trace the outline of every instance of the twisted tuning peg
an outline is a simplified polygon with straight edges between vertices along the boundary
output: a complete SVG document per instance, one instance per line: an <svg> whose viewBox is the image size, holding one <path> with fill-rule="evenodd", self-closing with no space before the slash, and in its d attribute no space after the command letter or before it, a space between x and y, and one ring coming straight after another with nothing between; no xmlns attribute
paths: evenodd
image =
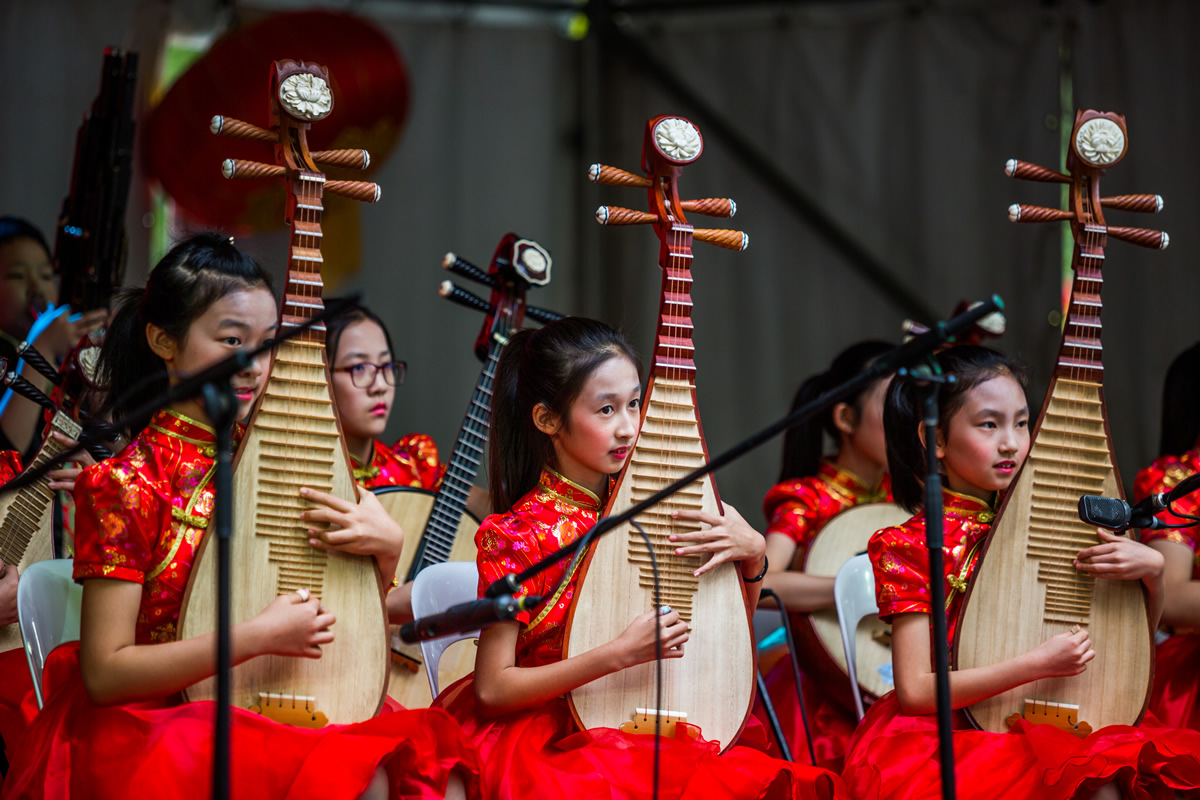
<svg viewBox="0 0 1200 800"><path fill-rule="evenodd" d="M1071 182L1070 176L1038 165L1010 158L1006 163L1005 171L1008 176L1018 179L1042 182L1067 183Z"/></svg>
<svg viewBox="0 0 1200 800"><path fill-rule="evenodd" d="M1008 217L1011 222L1032 223L1071 220L1074 216L1070 211L1039 206L1020 204L1011 204L1008 209Z"/></svg>
<svg viewBox="0 0 1200 800"><path fill-rule="evenodd" d="M448 252L443 258L442 263L443 268L468 279L481 283L491 288L496 288L497 283L495 279L473 264L461 258L452 252Z"/></svg>
<svg viewBox="0 0 1200 800"><path fill-rule="evenodd" d="M724 229L694 229L693 234L694 239L728 249L741 251L748 247L749 237L744 232Z"/></svg>
<svg viewBox="0 0 1200 800"><path fill-rule="evenodd" d="M276 177L284 177L286 168L281 165L273 165L239 159L225 159L222 163L222 175L228 179Z"/></svg>
<svg viewBox="0 0 1200 800"><path fill-rule="evenodd" d="M565 315L539 307L530 306L526 306L525 311L526 316L535 320L541 323L546 324L562 319Z"/></svg>
<svg viewBox="0 0 1200 800"><path fill-rule="evenodd" d="M210 129L213 134L228 136L234 138L248 139L273 143L277 138L273 132L243 121L218 115L213 117L210 122Z"/></svg>
<svg viewBox="0 0 1200 800"><path fill-rule="evenodd" d="M618 225L651 224L657 222L657 217L650 213L621 207L609 206L600 206L596 212L597 222L602 225Z"/></svg>
<svg viewBox="0 0 1200 800"><path fill-rule="evenodd" d="M21 343L17 350L17 355L41 375L57 385L61 384L62 378L57 369L30 343L26 341Z"/></svg>
<svg viewBox="0 0 1200 800"><path fill-rule="evenodd" d="M680 205L683 210L690 213L697 213L709 216L731 218L736 214L736 203L730 198L709 198L703 199L681 201Z"/></svg>
<svg viewBox="0 0 1200 800"><path fill-rule="evenodd" d="M446 280L439 285L438 294L444 298L486 314L492 314L495 310L493 305L472 293L454 285L452 281Z"/></svg>
<svg viewBox="0 0 1200 800"><path fill-rule="evenodd" d="M310 156L314 162L330 166L358 169L367 169L370 163L369 153L364 149L340 149L310 152Z"/></svg>
<svg viewBox="0 0 1200 800"><path fill-rule="evenodd" d="M1109 226L1106 231L1107 235L1136 245L1153 249L1166 249L1169 244L1169 235L1165 232L1142 228L1120 227Z"/></svg>
<svg viewBox="0 0 1200 800"><path fill-rule="evenodd" d="M650 178L632 173L618 168L597 163L590 166L588 174L591 181L599 184L647 188L651 186L652 182Z"/></svg>
<svg viewBox="0 0 1200 800"><path fill-rule="evenodd" d="M1156 194L1135 194L1101 198L1101 205L1106 208L1113 208L1126 211L1145 213L1158 213L1163 209L1164 205L1162 197Z"/></svg>
<svg viewBox="0 0 1200 800"><path fill-rule="evenodd" d="M362 181L328 180L324 182L324 191L369 203L378 202L381 196L381 188L377 183Z"/></svg>

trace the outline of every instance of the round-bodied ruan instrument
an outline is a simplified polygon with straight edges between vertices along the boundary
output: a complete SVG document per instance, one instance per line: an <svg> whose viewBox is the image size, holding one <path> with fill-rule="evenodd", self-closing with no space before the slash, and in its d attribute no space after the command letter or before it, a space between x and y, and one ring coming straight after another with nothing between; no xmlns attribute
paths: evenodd
<svg viewBox="0 0 1200 800"><path fill-rule="evenodd" d="M1090 110L1076 112L1066 174L1012 159L1006 169L1011 177L1069 185L1071 206L1066 210L1013 204L1008 211L1012 222L1069 221L1074 238L1073 282L1062 342L1051 381L1034 429L1029 456L1011 484L983 546L976 572L960 610L952 663L960 670L996 664L1026 652L1053 636L1079 626L1088 630L1096 655L1081 675L1039 680L999 694L967 708L968 717L981 729L1003 733L1019 719L1052 724L1081 736L1111 724L1134 725L1141 719L1148 701L1152 671L1152 640L1143 588L1138 581L1093 579L1073 567L1077 552L1098 543L1096 529L1080 521L1076 507L1082 494L1122 497L1104 402L1100 310L1107 238L1117 238L1154 249L1167 246L1166 233L1106 225L1104 208L1155 212L1162 207L1157 195L1100 196L1099 178L1126 153L1126 126L1122 115Z"/></svg>
<svg viewBox="0 0 1200 800"><path fill-rule="evenodd" d="M683 657L663 660L664 690L661 706L656 705L654 662L611 673L569 693L574 718L584 728L609 727L653 735L660 720L665 735L673 735L678 721L698 727L703 737L729 748L749 714L755 681L754 649L742 581L736 564L726 563L696 579L692 574L704 559L676 556L667 536L696 530L696 524L674 519L671 512L688 509L720 514L720 500L710 474L637 518L652 542L661 582L661 597L655 597L650 557L643 539L630 524L619 526L595 542L583 563L565 639L565 656L580 654L615 639L635 617L666 603L692 626ZM592 166L591 177L595 182L647 188L650 212L603 206L596 216L603 225L652 223L661 242L659 265L663 271L659 318L651 374L644 393L641 431L608 501L605 514L623 510L708 461L696 405L690 292L693 239L744 250L748 238L740 231L692 229L684 211L727 217L734 213L733 201L722 199L680 201L675 183L682 169L701 155L703 143L698 127L681 117L661 116L647 121L643 150L644 176L601 165Z"/></svg>
<svg viewBox="0 0 1200 800"><path fill-rule="evenodd" d="M232 618L235 623L256 615L279 595L305 589L337 615L336 641L322 648L321 659L260 656L232 668L231 702L282 722L313 727L362 721L375 715L382 706L388 671L386 615L383 600L384 579L374 558L313 549L300 514L313 506L298 494L302 486L324 491L352 503L357 501L357 490L334 407L325 355L325 328L319 323L278 346L270 373L236 457L234 483ZM271 105L274 125L270 130L219 116L211 124L215 133L273 143L277 164L227 160L222 167L226 177L283 177L288 190L287 216L291 232L280 329L296 327L322 310L322 196L327 191L374 203L380 187L368 182L327 180L316 164L364 168L369 161L364 150L309 151L305 135L310 123L327 117L334 105L326 69L317 64L278 60L271 71ZM215 547L208 547L213 537L204 536L190 577L179 624L181 639L215 630ZM185 693L190 700L215 698L216 680L211 678L191 686Z"/></svg>

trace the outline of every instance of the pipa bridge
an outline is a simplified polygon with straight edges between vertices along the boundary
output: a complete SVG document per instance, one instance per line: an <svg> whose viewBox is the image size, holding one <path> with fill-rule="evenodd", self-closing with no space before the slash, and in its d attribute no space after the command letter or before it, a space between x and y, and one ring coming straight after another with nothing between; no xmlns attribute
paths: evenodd
<svg viewBox="0 0 1200 800"><path fill-rule="evenodd" d="M687 712L642 708L635 708L632 718L621 725L620 730L628 734L653 735L658 733L667 738L698 738L700 731L696 726L687 724Z"/></svg>
<svg viewBox="0 0 1200 800"><path fill-rule="evenodd" d="M316 697L290 694L259 692L257 704L249 706L249 710L281 724L317 729L328 725L328 717L317 708L317 701Z"/></svg>

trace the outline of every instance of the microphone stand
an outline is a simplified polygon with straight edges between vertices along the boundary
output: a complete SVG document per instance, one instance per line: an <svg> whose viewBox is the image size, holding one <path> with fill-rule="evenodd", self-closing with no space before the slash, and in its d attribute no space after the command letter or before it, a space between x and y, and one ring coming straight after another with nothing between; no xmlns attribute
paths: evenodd
<svg viewBox="0 0 1200 800"><path fill-rule="evenodd" d="M955 383L955 377L943 375L932 354L928 364L911 369L903 368L897 371L897 379L913 381L919 391L922 408L922 420L926 450L927 470L924 483L925 497L924 506L926 543L929 561L932 632L936 686L937 721L942 792L943 800L956 800L955 762L952 738L953 731L949 679L949 645L945 604L944 531L944 516L941 478L936 450L939 419L938 400L941 385Z"/></svg>
<svg viewBox="0 0 1200 800"><path fill-rule="evenodd" d="M483 597L492 598L519 593L522 583L571 556L578 559L598 536L631 520L688 485L732 462L778 435L788 428L805 421L838 403L853 397L872 382L933 353L937 347L952 340L956 334L968 329L983 317L1003 308L1003 301L994 294L990 299L948 321L938 323L926 332L882 355L862 372L718 455L713 459L620 513L602 518L583 536L551 553L521 572L504 576L487 587Z"/></svg>

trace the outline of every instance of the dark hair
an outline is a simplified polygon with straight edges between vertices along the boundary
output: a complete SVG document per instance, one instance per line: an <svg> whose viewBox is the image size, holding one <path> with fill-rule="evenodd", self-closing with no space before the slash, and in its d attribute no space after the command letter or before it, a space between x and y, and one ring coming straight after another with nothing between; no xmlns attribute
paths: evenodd
<svg viewBox="0 0 1200 800"><path fill-rule="evenodd" d="M918 434L922 418L918 389L912 381L896 380L889 386L884 409L884 425L893 500L907 510L915 513L922 507L924 499L923 478L927 471L926 450ZM1024 389L1026 382L1024 367L1016 360L990 348L974 345L964 345L950 348L937 354L937 359L944 373L955 376L957 382L941 387L938 406L939 429L944 435L952 418L965 403L967 394L977 386L993 378L1007 375L1013 377Z"/></svg>
<svg viewBox="0 0 1200 800"><path fill-rule="evenodd" d="M348 303L331 319L327 322L326 333L326 352L328 364L332 369L342 335L347 328L356 323L363 321L371 321L378 325L383 332L388 349L394 358L396 353L389 330L380 317L365 306L357 303ZM338 298L331 298L326 300L328 306L338 302Z"/></svg>
<svg viewBox="0 0 1200 800"><path fill-rule="evenodd" d="M0 246L7 244L11 241L23 238L32 240L41 246L46 253L48 258L52 258L52 253L47 241L41 231L25 219L13 216L1 216L0 221Z"/></svg>
<svg viewBox="0 0 1200 800"><path fill-rule="evenodd" d="M541 470L553 454L551 438L533 424L533 409L542 403L568 425L570 408L593 372L610 358L622 356L631 360L640 375L642 362L622 334L602 322L578 317L567 317L535 330L523 330L514 335L501 353L493 386L493 400L489 442L489 479L492 509L497 512L507 511L523 496L536 486Z"/></svg>
<svg viewBox="0 0 1200 800"><path fill-rule="evenodd" d="M210 232L195 235L177 244L152 269L144 289L123 289L115 299L115 313L106 331L98 365L99 384L108 389L99 413L119 419L165 391L169 383L165 363L149 348L145 326L152 324L162 329L175 340L182 342L193 322L220 298L236 290L271 287L270 277L254 259L237 248L227 236ZM149 414L134 421L126 433L131 437L137 435L149 423Z"/></svg>
<svg viewBox="0 0 1200 800"><path fill-rule="evenodd" d="M818 471L824 448L823 434L827 434L840 444L840 432L834 423L833 412L832 408L804 423L789 428L784 436L782 464L778 482L815 475ZM860 373L882 354L892 349L892 345L879 341L865 341L850 346L837 356L825 372L810 377L801 384L793 399L791 409L793 411ZM874 380L849 401L856 412L861 414L863 397L879 382Z"/></svg>
<svg viewBox="0 0 1200 800"><path fill-rule="evenodd" d="M1159 456L1180 455L1195 447L1200 436L1200 342L1176 356L1168 368L1164 381Z"/></svg>

